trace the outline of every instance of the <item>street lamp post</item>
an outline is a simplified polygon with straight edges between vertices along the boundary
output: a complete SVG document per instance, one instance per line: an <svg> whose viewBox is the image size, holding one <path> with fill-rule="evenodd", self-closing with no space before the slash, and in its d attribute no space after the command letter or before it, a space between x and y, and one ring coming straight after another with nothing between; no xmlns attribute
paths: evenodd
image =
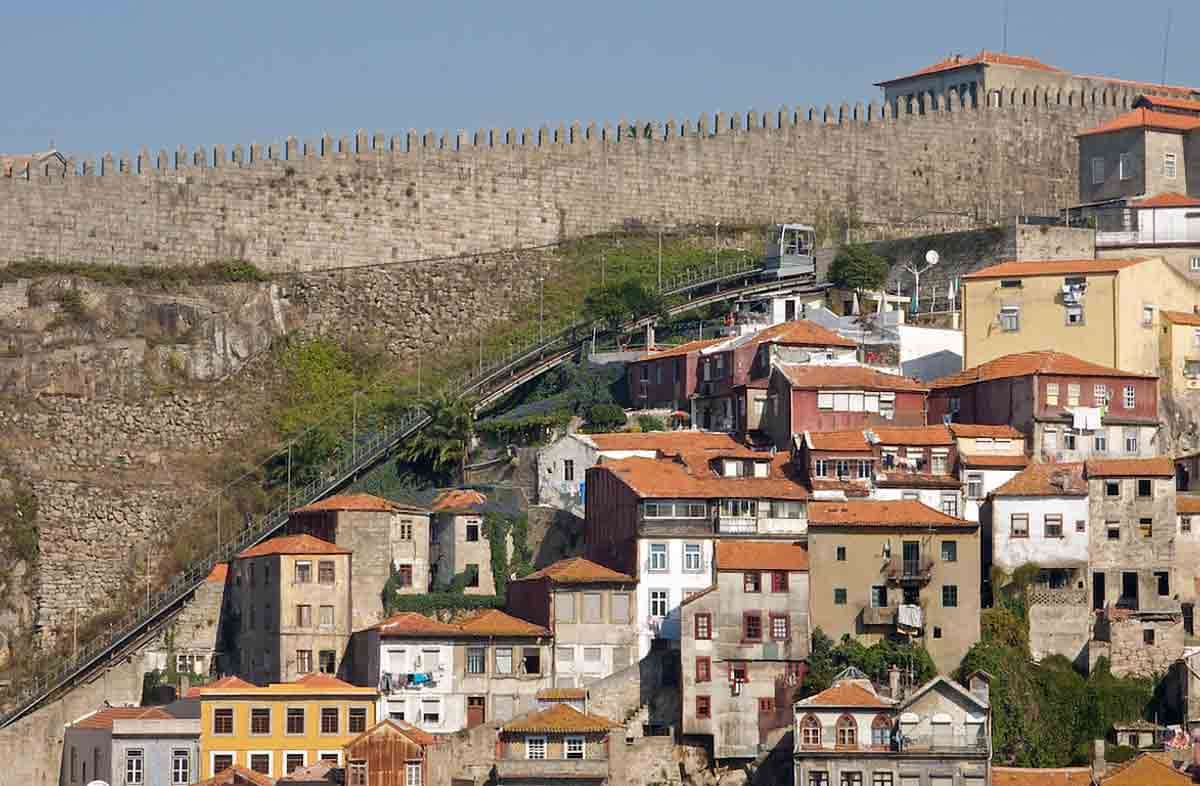
<svg viewBox="0 0 1200 786"><path fill-rule="evenodd" d="M914 313L919 313L919 287L920 275L938 264L939 258L938 252L934 250L929 250L925 256L926 266L920 267L915 264L906 265L904 268L914 275L914 295L913 306Z"/></svg>

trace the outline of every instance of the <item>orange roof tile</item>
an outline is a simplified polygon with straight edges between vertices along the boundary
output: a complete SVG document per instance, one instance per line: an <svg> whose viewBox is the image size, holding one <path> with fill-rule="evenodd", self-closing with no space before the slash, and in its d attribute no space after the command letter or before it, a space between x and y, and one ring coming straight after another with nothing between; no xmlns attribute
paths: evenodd
<svg viewBox="0 0 1200 786"><path fill-rule="evenodd" d="M318 673L311 673L293 682L283 683L271 683L265 686L258 686L236 677L227 677L200 688L201 699L212 695L237 695L269 693L286 693L341 694L348 693L377 695L377 690L372 687L354 686L328 674Z"/></svg>
<svg viewBox="0 0 1200 786"><path fill-rule="evenodd" d="M341 494L329 497L298 509L294 512L337 511L391 512L399 508L396 504L383 498L365 493L354 493L352 494Z"/></svg>
<svg viewBox="0 0 1200 786"><path fill-rule="evenodd" d="M705 432L685 430L685 431L642 432L638 433L630 432L578 435L582 439L591 442L599 451L656 451L666 453L676 453L686 451L743 451L754 455L755 452L730 434ZM764 452L757 452L765 457Z"/></svg>
<svg viewBox="0 0 1200 786"><path fill-rule="evenodd" d="M109 707L103 708L73 724L73 728L82 729L102 729L111 730L115 720L145 720L156 719L169 720L175 717L157 707Z"/></svg>
<svg viewBox="0 0 1200 786"><path fill-rule="evenodd" d="M696 592L686 593L684 598L680 605L685 605L710 594L716 591L719 587L718 585L714 584L704 589ZM1197 583L1200 584L1200 577L1197 578Z"/></svg>
<svg viewBox="0 0 1200 786"><path fill-rule="evenodd" d="M451 489L442 492L435 498L431 506L432 512L451 512L466 511L475 506L486 504L487 496L478 491L469 489Z"/></svg>
<svg viewBox="0 0 1200 786"><path fill-rule="evenodd" d="M985 381L1041 374L1072 376L1100 376L1130 378L1156 378L1151 375L1130 372L1095 364L1061 352L1043 350L1006 355L954 374L935 380L929 384L935 389L953 388Z"/></svg>
<svg viewBox="0 0 1200 786"><path fill-rule="evenodd" d="M771 326L752 334L752 344L771 343L792 346L828 346L848 348L857 348L857 343L825 328L817 323L807 320L794 320Z"/></svg>
<svg viewBox="0 0 1200 786"><path fill-rule="evenodd" d="M1008 425L971 424L959 423L952 423L947 426L955 437L970 438L982 437L1021 440L1025 439L1023 433Z"/></svg>
<svg viewBox="0 0 1200 786"><path fill-rule="evenodd" d="M800 543L784 543L765 541L733 540L718 540L715 547L715 559L717 570L734 571L751 570L804 571L809 570L809 559L807 550Z"/></svg>
<svg viewBox="0 0 1200 786"><path fill-rule="evenodd" d="M1026 467L1029 463L1029 458L1024 455L967 454L959 452L959 461L968 468L993 469L1018 469Z"/></svg>
<svg viewBox="0 0 1200 786"><path fill-rule="evenodd" d="M322 540L308 534L289 535L272 538L242 551L236 557L240 559L273 555L316 555L320 554L331 555L351 554L352 552L327 541Z"/></svg>
<svg viewBox="0 0 1200 786"><path fill-rule="evenodd" d="M1161 311L1162 316L1172 323L1176 324L1192 326L1200 326L1200 315L1193 312L1185 312L1166 310Z"/></svg>
<svg viewBox="0 0 1200 786"><path fill-rule="evenodd" d="M550 631L543 627L517 618L497 609L483 610L460 621L459 626L464 633L477 636L492 636L501 637L506 636L539 637L550 636Z"/></svg>
<svg viewBox="0 0 1200 786"><path fill-rule="evenodd" d="M296 680L291 684L320 689L329 688L333 688L340 689L357 687L326 673L316 672L312 672Z"/></svg>
<svg viewBox="0 0 1200 786"><path fill-rule="evenodd" d="M811 450L829 451L864 452L871 451L871 444L867 441L863 429L820 432L805 432L805 441Z"/></svg>
<svg viewBox="0 0 1200 786"><path fill-rule="evenodd" d="M454 636L461 635L461 631L457 626L436 620L416 612L399 612L391 616L374 626L379 631L381 636L418 636L425 637Z"/></svg>
<svg viewBox="0 0 1200 786"><path fill-rule="evenodd" d="M515 719L501 727L501 731L507 733L604 733L620 725L604 717L581 712L568 705L560 703Z"/></svg>
<svg viewBox="0 0 1200 786"><path fill-rule="evenodd" d="M847 501L814 501L809 503L809 527L834 526L904 527L978 527L977 523L949 516L916 500L851 500Z"/></svg>
<svg viewBox="0 0 1200 786"><path fill-rule="evenodd" d="M915 488L940 488L944 489L961 488L963 482L956 477L949 475L939 475L892 469L882 471L877 477L876 484L882 487Z"/></svg>
<svg viewBox="0 0 1200 786"><path fill-rule="evenodd" d="M1072 496L1087 497L1088 487L1083 475L1083 462L1074 463L1033 463L995 490L993 494L1000 497L1021 496Z"/></svg>
<svg viewBox="0 0 1200 786"><path fill-rule="evenodd" d="M228 575L229 564L225 562L221 562L215 564L206 578L206 582L213 583L224 583Z"/></svg>
<svg viewBox="0 0 1200 786"><path fill-rule="evenodd" d="M1176 769L1152 755L1142 754L1110 771L1107 776L1100 779L1101 786L1180 786L1194 783L1190 774Z"/></svg>
<svg viewBox="0 0 1200 786"><path fill-rule="evenodd" d="M200 692L207 690L234 689L251 689L257 687L256 685L233 675L229 675L221 678L211 683L199 687Z"/></svg>
<svg viewBox="0 0 1200 786"><path fill-rule="evenodd" d="M334 762L323 760L299 767L288 774L282 776L277 780L277 784L324 782L331 784L335 783L329 772L337 766Z"/></svg>
<svg viewBox="0 0 1200 786"><path fill-rule="evenodd" d="M1171 477L1175 475L1174 462L1170 457L1161 456L1150 458L1108 459L1096 459L1088 460L1086 464L1086 470L1088 477L1143 477L1149 476L1164 477Z"/></svg>
<svg viewBox="0 0 1200 786"><path fill-rule="evenodd" d="M1200 496L1184 494L1178 494L1176 500L1177 513L1182 514L1195 514L1200 513Z"/></svg>
<svg viewBox="0 0 1200 786"><path fill-rule="evenodd" d="M981 64L1011 66L1050 72L1061 72L1063 70L1032 57L1015 55L981 50L978 54L968 57L961 55L953 55L922 68L910 74L875 83L877 87L908 79Z"/></svg>
<svg viewBox="0 0 1200 786"><path fill-rule="evenodd" d="M845 680L835 684L823 691L800 701L801 706L815 706L840 708L865 707L893 707L893 703L883 698L856 680Z"/></svg>
<svg viewBox="0 0 1200 786"><path fill-rule="evenodd" d="M876 390L907 391L925 391L929 389L917 381L898 375L888 374L866 366L845 365L778 364L776 367L795 388L846 388Z"/></svg>
<svg viewBox="0 0 1200 786"><path fill-rule="evenodd" d="M234 765L206 780L198 782L195 786L244 786L248 784L252 786L274 786L275 780L268 776L249 769L240 765Z"/></svg>
<svg viewBox="0 0 1200 786"><path fill-rule="evenodd" d="M1147 129L1170 132L1186 132L1200 128L1200 118L1172 112L1161 112L1143 108L1139 108L1118 116L1112 120L1095 127L1076 133L1077 137L1109 133L1131 129Z"/></svg>
<svg viewBox="0 0 1200 786"><path fill-rule="evenodd" d="M1160 96L1147 94L1139 97L1135 103L1135 107L1146 106L1152 108L1159 107L1190 112L1200 115L1200 101L1174 97Z"/></svg>
<svg viewBox="0 0 1200 786"><path fill-rule="evenodd" d="M871 490L867 480L839 480L815 478L810 480L810 485L813 492L824 491L833 491L840 492L847 497L870 497Z"/></svg>
<svg viewBox="0 0 1200 786"><path fill-rule="evenodd" d="M1145 262L1146 258L1134 259L1099 259L1055 260L1017 260L1001 262L975 271L963 276L964 281L997 278L1020 278L1033 276L1076 275L1115 273L1126 268Z"/></svg>
<svg viewBox="0 0 1200 786"><path fill-rule="evenodd" d="M655 350L647 352L638 357L634 362L649 360L655 360L686 355L729 340L727 336L718 338L692 341L678 346L659 350Z"/></svg>
<svg viewBox="0 0 1200 786"><path fill-rule="evenodd" d="M554 583L571 584L604 583L631 583L635 581L631 576L616 571L582 557L573 557L558 561L546 567L517 580L520 581L547 578Z"/></svg>
<svg viewBox="0 0 1200 786"><path fill-rule="evenodd" d="M370 736L383 733L401 734L417 744L422 746L438 744L439 740L437 736L416 727L411 724L401 720L395 720L389 718L378 722L341 747L348 749L354 746L360 741Z"/></svg>
<svg viewBox="0 0 1200 786"><path fill-rule="evenodd" d="M558 688L550 688L539 690L536 695L536 698L541 701L572 701L583 700L587 698L587 690L583 688L569 688L562 687Z"/></svg>
<svg viewBox="0 0 1200 786"><path fill-rule="evenodd" d="M772 459L767 478L746 477L726 478L715 475L709 467L705 455L683 455L682 460L670 459L631 458L606 461L589 471L608 471L644 498L677 498L706 499L751 496L760 498L798 500L807 499L808 491L798 478L787 453L779 453Z"/></svg>
<svg viewBox="0 0 1200 786"><path fill-rule="evenodd" d="M1091 771L1088 767L1042 769L993 766L992 771L992 786L1092 786Z"/></svg>
<svg viewBox="0 0 1200 786"><path fill-rule="evenodd" d="M1190 196L1174 192L1169 192L1133 201L1132 206L1140 208L1156 208L1189 207L1200 206L1200 198Z"/></svg>
<svg viewBox="0 0 1200 786"><path fill-rule="evenodd" d="M943 425L929 425L916 427L873 427L869 429L877 436L880 444L892 446L896 445L929 446L949 445L953 444L953 438L948 428Z"/></svg>

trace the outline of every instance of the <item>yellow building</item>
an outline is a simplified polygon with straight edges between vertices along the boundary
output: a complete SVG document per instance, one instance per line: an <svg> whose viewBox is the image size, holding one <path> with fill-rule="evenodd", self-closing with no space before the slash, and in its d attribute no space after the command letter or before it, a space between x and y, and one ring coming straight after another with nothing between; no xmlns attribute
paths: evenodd
<svg viewBox="0 0 1200 786"><path fill-rule="evenodd" d="M202 778L208 778L236 764L274 778L290 773L299 767L325 760L342 763L342 747L375 724L377 691L373 688L353 686L326 674L313 673L295 682L257 686L235 677L227 677L201 689L200 769Z"/></svg>
<svg viewBox="0 0 1200 786"><path fill-rule="evenodd" d="M1160 333L1160 383L1162 390L1176 396L1200 393L1200 315L1194 312L1164 311Z"/></svg>
<svg viewBox="0 0 1200 786"><path fill-rule="evenodd" d="M1145 374L1158 374L1160 360L1159 335L1163 310L1191 312L1200 299L1196 286L1159 257L1140 259L1013 261L997 264L963 276L964 367L970 368L1005 355L1038 350L1056 350L1102 365Z"/></svg>

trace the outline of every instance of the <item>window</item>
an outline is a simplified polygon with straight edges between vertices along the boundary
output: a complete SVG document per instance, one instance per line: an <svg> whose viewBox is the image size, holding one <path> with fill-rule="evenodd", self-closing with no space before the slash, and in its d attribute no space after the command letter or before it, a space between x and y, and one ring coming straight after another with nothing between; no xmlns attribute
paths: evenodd
<svg viewBox="0 0 1200 786"><path fill-rule="evenodd" d="M1119 522L1109 521L1106 524L1106 536L1107 540L1114 541L1120 540L1120 527Z"/></svg>
<svg viewBox="0 0 1200 786"><path fill-rule="evenodd" d="M774 593L786 593L788 590L788 575L786 571L773 571L771 574L771 591Z"/></svg>
<svg viewBox="0 0 1200 786"><path fill-rule="evenodd" d="M403 541L413 541L413 528L412 521L408 519L401 520L399 527L399 539Z"/></svg>
<svg viewBox="0 0 1200 786"><path fill-rule="evenodd" d="M583 647L583 660L586 668L594 669L599 668L602 661L602 651L600 647Z"/></svg>
<svg viewBox="0 0 1200 786"><path fill-rule="evenodd" d="M305 753L286 753L285 756L284 766L285 774L290 774L301 767L305 766Z"/></svg>
<svg viewBox="0 0 1200 786"><path fill-rule="evenodd" d="M128 784L142 784L144 781L144 754L142 750L138 749L126 750L125 773L125 782Z"/></svg>
<svg viewBox="0 0 1200 786"><path fill-rule="evenodd" d="M296 605L296 626L302 628L308 628L312 626L312 609L311 605L303 604Z"/></svg>
<svg viewBox="0 0 1200 786"><path fill-rule="evenodd" d="M271 753L249 753L249 768L253 771L262 774L270 775L271 765Z"/></svg>
<svg viewBox="0 0 1200 786"><path fill-rule="evenodd" d="M320 730L321 734L338 734L340 725L339 720L339 710L335 707L322 707L320 711Z"/></svg>
<svg viewBox="0 0 1200 786"><path fill-rule="evenodd" d="M945 562L957 562L957 543L954 541L942 541L941 546L941 559Z"/></svg>
<svg viewBox="0 0 1200 786"><path fill-rule="evenodd" d="M801 519L805 518L806 514L805 503L796 501L774 500L770 503L770 514L771 518Z"/></svg>
<svg viewBox="0 0 1200 786"><path fill-rule="evenodd" d="M1048 406L1057 406L1059 403L1059 385L1056 383L1049 383L1046 385L1045 398L1045 404Z"/></svg>
<svg viewBox="0 0 1200 786"><path fill-rule="evenodd" d="M558 623L575 623L575 593L559 592L554 594L555 621Z"/></svg>
<svg viewBox="0 0 1200 786"><path fill-rule="evenodd" d="M770 614L771 639L777 641L787 641L790 637L790 618L785 614Z"/></svg>
<svg viewBox="0 0 1200 786"><path fill-rule="evenodd" d="M863 782L862 773L857 771L843 771L840 776L840 786L863 786Z"/></svg>
<svg viewBox="0 0 1200 786"><path fill-rule="evenodd" d="M412 564L402 564L398 566L398 580L401 587L409 587L413 586L413 568Z"/></svg>
<svg viewBox="0 0 1200 786"><path fill-rule="evenodd" d="M260 735L270 734L271 730L271 710L268 708L251 708L251 734Z"/></svg>
<svg viewBox="0 0 1200 786"><path fill-rule="evenodd" d="M872 773L872 786L893 786L893 774L890 772L877 772Z"/></svg>
<svg viewBox="0 0 1200 786"><path fill-rule="evenodd" d="M467 674L485 674L486 647L467 647Z"/></svg>
<svg viewBox="0 0 1200 786"><path fill-rule="evenodd" d="M234 762L234 758L233 754L217 753L212 754L213 772L219 773L232 767Z"/></svg>
<svg viewBox="0 0 1200 786"><path fill-rule="evenodd" d="M475 563L466 563L464 572L466 579L466 587L480 587L480 575L479 564Z"/></svg>
<svg viewBox="0 0 1200 786"><path fill-rule="evenodd" d="M574 664L574 647L570 646L560 646L556 648L556 659L559 664L566 665Z"/></svg>
<svg viewBox="0 0 1200 786"><path fill-rule="evenodd" d="M1145 645L1154 645L1155 641L1155 633L1154 629L1150 628L1143 629L1143 640Z"/></svg>
<svg viewBox="0 0 1200 786"><path fill-rule="evenodd" d="M564 460L563 465L563 480L569 482L574 480L574 460Z"/></svg>
<svg viewBox="0 0 1200 786"><path fill-rule="evenodd" d="M547 742L545 737L526 737L526 758L532 760L542 760L546 759L547 749Z"/></svg>
<svg viewBox="0 0 1200 786"><path fill-rule="evenodd" d="M629 597L628 593L620 592L622 593L612 593L610 597L611 615L611 621L615 623L625 623L629 621Z"/></svg>
<svg viewBox="0 0 1200 786"><path fill-rule="evenodd" d="M351 761L349 764L348 780L349 786L368 786L367 762L363 761Z"/></svg>
<svg viewBox="0 0 1200 786"><path fill-rule="evenodd" d="M1121 493L1120 488L1120 482L1118 481L1110 480L1105 482L1105 497L1119 497Z"/></svg>
<svg viewBox="0 0 1200 786"><path fill-rule="evenodd" d="M1145 539L1151 538L1153 534L1153 520L1150 518L1140 518L1138 526L1140 536Z"/></svg>
<svg viewBox="0 0 1200 786"><path fill-rule="evenodd" d="M583 737L579 736L569 736L565 738L564 751L564 759L585 759L585 742Z"/></svg>
<svg viewBox="0 0 1200 786"><path fill-rule="evenodd" d="M891 740L891 723L886 716L880 715L873 720L871 732L872 736L871 743L873 747L884 748L890 748Z"/></svg>
<svg viewBox="0 0 1200 786"><path fill-rule="evenodd" d="M1022 288L1022 279L1002 279L1000 283L1001 288Z"/></svg>
<svg viewBox="0 0 1200 786"><path fill-rule="evenodd" d="M1061 514L1046 514L1043 518L1043 529L1044 527L1043 537L1049 539L1063 538L1062 518Z"/></svg>
<svg viewBox="0 0 1200 786"><path fill-rule="evenodd" d="M511 647L496 647L495 652L495 674L508 675L513 673L513 651Z"/></svg>
<svg viewBox="0 0 1200 786"><path fill-rule="evenodd" d="M1200 272L1200 256L1191 256L1189 263L1190 270L1193 272Z"/></svg>
<svg viewBox="0 0 1200 786"><path fill-rule="evenodd" d="M711 682L711 659L707 656L697 656L695 664L695 682Z"/></svg>
<svg viewBox="0 0 1200 786"><path fill-rule="evenodd" d="M1095 453L1102 454L1107 452L1107 433L1105 429L1100 429L1094 433L1094 447L1093 449Z"/></svg>
<svg viewBox="0 0 1200 786"><path fill-rule="evenodd" d="M1176 153L1164 153L1163 166L1163 177L1170 179L1174 179L1177 175L1177 168Z"/></svg>
<svg viewBox="0 0 1200 786"><path fill-rule="evenodd" d="M662 618L667 616L668 606L668 591L664 589L662 590L650 590L650 615L653 617Z"/></svg>
<svg viewBox="0 0 1200 786"><path fill-rule="evenodd" d="M405 767L405 786L422 786L422 763L418 762L406 762Z"/></svg>
<svg viewBox="0 0 1200 786"><path fill-rule="evenodd" d="M694 638L700 640L711 640L711 614L707 613L697 613L694 617Z"/></svg>
<svg viewBox="0 0 1200 786"><path fill-rule="evenodd" d="M969 499L983 499L983 473L967 473L967 494Z"/></svg>
<svg viewBox="0 0 1200 786"><path fill-rule="evenodd" d="M522 659L523 672L528 675L537 675L541 674L540 664L541 660L541 652L539 647L527 647L523 648Z"/></svg>
<svg viewBox="0 0 1200 786"><path fill-rule="evenodd" d="M871 606L874 608L884 608L888 606L887 589L886 585L873 585L871 588Z"/></svg>
<svg viewBox="0 0 1200 786"><path fill-rule="evenodd" d="M648 571L664 572L668 570L668 558L667 545L662 543L651 543L649 549L649 562Z"/></svg>
<svg viewBox="0 0 1200 786"><path fill-rule="evenodd" d="M956 608L958 605L958 594L956 585L942 585L942 606L945 608Z"/></svg>
<svg viewBox="0 0 1200 786"><path fill-rule="evenodd" d="M1126 428L1124 431L1124 440L1125 452L1128 454L1137 454L1139 451L1139 437L1137 428Z"/></svg>
<svg viewBox="0 0 1200 786"><path fill-rule="evenodd" d="M1131 155L1127 153L1121 153L1119 156L1119 176L1120 180L1127 180L1133 178L1133 160Z"/></svg>
<svg viewBox="0 0 1200 786"><path fill-rule="evenodd" d="M475 542L479 541L480 527L479 523L467 523L465 526L465 540L468 542Z"/></svg>
<svg viewBox="0 0 1200 786"><path fill-rule="evenodd" d="M310 583L312 579L311 573L312 565L310 561L297 561L294 566L294 583L300 584L303 583Z"/></svg>
<svg viewBox="0 0 1200 786"><path fill-rule="evenodd" d="M1136 391L1135 387L1131 385L1124 386L1124 409L1134 409L1136 405Z"/></svg>
<svg viewBox="0 0 1200 786"><path fill-rule="evenodd" d="M942 628L939 626L933 626L933 639L942 639Z"/></svg>
<svg viewBox="0 0 1200 786"><path fill-rule="evenodd" d="M1159 571L1154 573L1158 595L1162 597L1166 597L1170 595L1170 583L1168 571Z"/></svg>
<svg viewBox="0 0 1200 786"><path fill-rule="evenodd" d="M1152 484L1152 480L1148 478L1137 478L1137 497L1150 497L1153 495Z"/></svg>
<svg viewBox="0 0 1200 786"><path fill-rule="evenodd" d="M836 726L836 744L841 747L852 747L857 745L857 723L854 718L848 715L843 715L838 720Z"/></svg>
<svg viewBox="0 0 1200 786"><path fill-rule="evenodd" d="M1081 326L1085 324L1083 305L1068 305L1065 310L1066 325L1071 326Z"/></svg>
<svg viewBox="0 0 1200 786"><path fill-rule="evenodd" d="M948 455L935 453L931 455L930 473L936 475L945 475L947 471Z"/></svg>
<svg viewBox="0 0 1200 786"><path fill-rule="evenodd" d="M743 614L743 641L756 642L762 640L762 617L760 612L747 612Z"/></svg>
<svg viewBox="0 0 1200 786"><path fill-rule="evenodd" d="M1076 449L1077 439L1076 432L1069 428L1064 427L1063 432L1063 449L1072 451Z"/></svg>
<svg viewBox="0 0 1200 786"><path fill-rule="evenodd" d="M954 492L945 492L941 494L940 503L941 511L948 516L954 517L958 517L958 495Z"/></svg>
<svg viewBox="0 0 1200 786"><path fill-rule="evenodd" d="M701 545L689 543L684 545L684 572L701 572L703 567L702 560Z"/></svg>
<svg viewBox="0 0 1200 786"><path fill-rule="evenodd" d="M1075 531L1080 533L1086 532L1086 520L1080 519L1075 521Z"/></svg>
<svg viewBox="0 0 1200 786"><path fill-rule="evenodd" d="M773 715L776 710L775 702L774 698L758 698L758 711L760 715Z"/></svg>
<svg viewBox="0 0 1200 786"><path fill-rule="evenodd" d="M1092 185L1099 185L1104 183L1105 173L1104 158L1098 156L1091 159L1091 163Z"/></svg>
<svg viewBox="0 0 1200 786"><path fill-rule="evenodd" d="M1057 429L1052 427L1046 427L1043 432L1043 450L1049 453L1057 450L1058 446L1057 433Z"/></svg>
<svg viewBox="0 0 1200 786"><path fill-rule="evenodd" d="M834 588L834 601L835 605L847 605L847 590L844 588Z"/></svg>
<svg viewBox="0 0 1200 786"><path fill-rule="evenodd" d="M1183 373L1186 378L1193 379L1200 377L1200 361L1194 360L1185 360ZM1194 338L1196 342L1194 346L1200 347L1200 328L1194 332Z"/></svg>
<svg viewBox="0 0 1200 786"><path fill-rule="evenodd" d="M1103 407L1107 405L1109 401L1109 391L1106 385L1100 384L1095 384L1093 393L1095 406L1099 407Z"/></svg>
<svg viewBox="0 0 1200 786"><path fill-rule="evenodd" d="M1180 517L1180 531L1183 533L1190 533L1192 529L1191 522L1191 517L1186 515Z"/></svg>
<svg viewBox="0 0 1200 786"><path fill-rule="evenodd" d="M305 710L302 708L288 708L286 711L286 733L290 735L303 735L305 732Z"/></svg>
<svg viewBox="0 0 1200 786"><path fill-rule="evenodd" d="M1079 383L1069 383L1067 386L1067 406L1075 407L1080 405L1081 387Z"/></svg>
<svg viewBox="0 0 1200 786"><path fill-rule="evenodd" d="M744 683L748 681L747 663L743 661L731 661L729 664L729 676L730 682L737 683Z"/></svg>
<svg viewBox="0 0 1200 786"><path fill-rule="evenodd" d="M348 709L348 733L354 734L364 732L366 728L367 711L365 707L352 707Z"/></svg>
<svg viewBox="0 0 1200 786"><path fill-rule="evenodd" d="M213 714L213 735L229 735L233 734L233 708L216 708Z"/></svg>
<svg viewBox="0 0 1200 786"><path fill-rule="evenodd" d="M820 722L815 716L810 714L805 717L801 723L801 741L803 746L810 747L816 747L821 745L821 734L822 730Z"/></svg>
<svg viewBox="0 0 1200 786"><path fill-rule="evenodd" d="M335 563L330 560L323 560L318 563L318 582L323 585L333 585L335 582L336 572Z"/></svg>
<svg viewBox="0 0 1200 786"><path fill-rule="evenodd" d="M1019 306L1003 306L1000 311L999 315L999 319L1001 330L1005 332L1018 332L1020 328L1020 310Z"/></svg>
<svg viewBox="0 0 1200 786"><path fill-rule="evenodd" d="M330 628L334 627L334 607L331 605L322 605L319 609L319 619L320 627L325 628Z"/></svg>
<svg viewBox="0 0 1200 786"><path fill-rule="evenodd" d="M700 695L696 697L696 717L699 719L707 719L711 717L711 701L710 696Z"/></svg>
<svg viewBox="0 0 1200 786"><path fill-rule="evenodd" d="M585 623L599 623L603 622L602 596L599 592L586 592L582 594L582 621Z"/></svg>
<svg viewBox="0 0 1200 786"><path fill-rule="evenodd" d="M722 516L737 518L753 518L757 516L757 500L751 499L731 499L722 499L720 502L720 511Z"/></svg>
<svg viewBox="0 0 1200 786"><path fill-rule="evenodd" d="M746 571L743 576L743 588L745 593L759 593L761 590L761 574L756 571Z"/></svg>
<svg viewBox="0 0 1200 786"><path fill-rule="evenodd" d="M835 549L835 559L838 561L846 561L847 557L847 551L845 546L837 546Z"/></svg>
<svg viewBox="0 0 1200 786"><path fill-rule="evenodd" d="M1010 515L1010 525L1011 537L1016 538L1023 538L1028 537L1029 516L1025 513L1015 513Z"/></svg>
<svg viewBox="0 0 1200 786"><path fill-rule="evenodd" d="M171 783L175 786L185 786L191 782L191 769L190 752L185 749L177 749L172 751L172 776Z"/></svg>

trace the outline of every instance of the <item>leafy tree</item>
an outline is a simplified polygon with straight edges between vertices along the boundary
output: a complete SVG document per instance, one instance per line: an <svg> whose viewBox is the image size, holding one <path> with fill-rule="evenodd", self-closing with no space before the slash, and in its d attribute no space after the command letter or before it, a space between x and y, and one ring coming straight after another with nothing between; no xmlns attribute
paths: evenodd
<svg viewBox="0 0 1200 786"><path fill-rule="evenodd" d="M614 398L612 391L612 373L600 367L590 366L586 362L567 366L565 372L564 395L575 414L581 415L589 411L592 405L614 403Z"/></svg>
<svg viewBox="0 0 1200 786"><path fill-rule="evenodd" d="M589 430L598 433L611 432L623 428L626 424L626 417L623 410L619 405L610 403L592 405L587 412L586 419Z"/></svg>
<svg viewBox="0 0 1200 786"><path fill-rule="evenodd" d="M639 429L643 432L657 432L666 430L666 425L662 418L650 415L639 415L637 421Z"/></svg>
<svg viewBox="0 0 1200 786"><path fill-rule="evenodd" d="M833 679L837 673L837 669L834 659L834 642L823 631L819 626L812 631L810 653L808 660L809 668L801 687L801 698L821 692L831 686Z"/></svg>
<svg viewBox="0 0 1200 786"><path fill-rule="evenodd" d="M635 279L630 278L616 283L590 289L585 293L582 313L585 319L602 323L606 330L617 331L623 322L633 319L654 315L666 315L667 310L665 300L661 294Z"/></svg>
<svg viewBox="0 0 1200 786"><path fill-rule="evenodd" d="M412 468L420 470L439 483L463 482L474 422L474 400L456 397L444 392L424 400L419 405L431 419L429 424L400 444L397 455L398 461Z"/></svg>
<svg viewBox="0 0 1200 786"><path fill-rule="evenodd" d="M878 291L884 286L890 268L886 260L872 252L868 246L860 244L849 244L841 247L830 266L829 279L837 287L859 293L866 291Z"/></svg>

